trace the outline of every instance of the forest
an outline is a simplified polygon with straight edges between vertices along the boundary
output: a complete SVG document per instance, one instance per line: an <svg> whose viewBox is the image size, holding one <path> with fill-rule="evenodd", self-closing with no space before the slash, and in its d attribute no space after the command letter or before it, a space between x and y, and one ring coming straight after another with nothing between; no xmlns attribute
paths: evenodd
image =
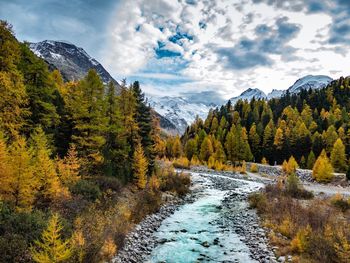
<svg viewBox="0 0 350 263"><path fill-rule="evenodd" d="M239 101L233 106L230 101L225 105L210 111L207 118L203 121L199 118L188 128L182 137L175 137L167 140L166 155L170 158L179 158L179 164L191 164L206 163L209 167L221 170L228 163L240 165L245 161L252 161L272 164L285 164L292 156L301 168L315 169L315 180L326 182L331 180L333 171L345 173L350 176L348 169L348 161L350 149L350 125L349 120L350 100L350 78L341 78L332 82L325 88L318 90L303 90L298 94L291 95L287 93L280 98L272 99L268 101L264 100Z"/></svg>
<svg viewBox="0 0 350 263"><path fill-rule="evenodd" d="M162 139L158 122L147 102L138 82L128 85L125 81L119 86L112 82L104 85L96 71L90 70L83 80L64 82L58 70L50 71L45 61L35 55L29 48L27 43L20 43L15 37L10 24L1 20L0 27L0 250L0 262L98 262L110 260L122 245L124 237L133 226L148 214L158 209L161 204L161 191L170 191L180 195L186 193L190 180L186 175L176 174L170 166L159 166L156 161L157 154L165 144Z"/></svg>

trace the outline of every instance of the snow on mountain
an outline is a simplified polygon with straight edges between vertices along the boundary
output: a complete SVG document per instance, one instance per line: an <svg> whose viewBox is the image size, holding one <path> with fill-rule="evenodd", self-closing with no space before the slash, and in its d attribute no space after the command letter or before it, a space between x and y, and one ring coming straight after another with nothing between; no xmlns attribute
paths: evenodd
<svg viewBox="0 0 350 263"><path fill-rule="evenodd" d="M299 93L303 89L320 89L326 87L333 79L327 76L321 75L308 75L299 79L290 87L286 90L280 90L274 89L266 95L264 92L259 89L253 89L249 88L238 96L231 98L231 101L234 105L239 99L246 100L251 100L254 96L256 100L257 99L267 99L278 98L285 94L287 91L291 94L295 94Z"/></svg>
<svg viewBox="0 0 350 263"><path fill-rule="evenodd" d="M274 89L269 93L267 95L267 99L278 98L282 96L284 92L285 91L281 90Z"/></svg>
<svg viewBox="0 0 350 263"><path fill-rule="evenodd" d="M161 115L167 119L173 124L177 127L176 132L181 134L184 133L188 125L195 121L197 114L200 118L205 119L210 109L215 107L215 105L206 105L202 103L194 103L182 97L175 97L163 96L165 97L148 96L148 102L152 108Z"/></svg>
<svg viewBox="0 0 350 263"><path fill-rule="evenodd" d="M53 69L59 69L64 79L69 80L77 80L81 79L85 76L89 69L93 68L100 76L103 82L106 83L112 81L119 85L98 61L93 58L82 48L78 47L71 43L66 41L58 41L46 40L41 42L35 43L31 43L29 47L36 55L44 59L49 65Z"/></svg>
<svg viewBox="0 0 350 263"><path fill-rule="evenodd" d="M327 76L321 75L308 75L304 77L297 80L292 86L288 88L288 91L292 94L294 94L298 93L303 89L320 89L326 87L333 79Z"/></svg>
<svg viewBox="0 0 350 263"><path fill-rule="evenodd" d="M266 99L267 97L265 93L259 89L255 88L256 89L249 88L243 92L238 96L234 97L230 99L232 103L233 104L234 104L239 100L248 100L248 101L254 98L257 99Z"/></svg>

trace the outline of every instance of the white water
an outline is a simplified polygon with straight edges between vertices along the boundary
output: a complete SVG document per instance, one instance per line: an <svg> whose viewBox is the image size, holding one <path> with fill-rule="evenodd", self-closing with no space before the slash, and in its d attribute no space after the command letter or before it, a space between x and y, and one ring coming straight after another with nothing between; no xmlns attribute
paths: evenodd
<svg viewBox="0 0 350 263"><path fill-rule="evenodd" d="M149 262L185 263L190 262L243 262L241 263L257 262L250 258L249 249L240 239L238 235L226 227L225 220L222 216L221 204L227 191L215 189L209 179L201 176L197 173L192 173L192 180L194 183L194 187L193 191L198 191L199 196L194 203L184 205L172 215L163 221L161 226L158 230L155 235L157 239L162 241L152 252ZM258 183L245 181L232 178L237 184L236 192L251 192L263 186ZM209 247L203 246L203 242L208 242ZM218 244L213 241L216 239L220 240ZM207 176L221 176L211 174Z"/></svg>

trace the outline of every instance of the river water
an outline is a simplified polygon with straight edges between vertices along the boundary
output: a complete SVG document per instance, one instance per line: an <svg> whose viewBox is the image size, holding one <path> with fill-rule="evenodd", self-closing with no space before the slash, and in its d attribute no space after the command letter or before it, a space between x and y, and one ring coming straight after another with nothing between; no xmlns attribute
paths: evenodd
<svg viewBox="0 0 350 263"><path fill-rule="evenodd" d="M196 193L197 197L193 203L186 204L182 206L173 214L164 220L155 234L158 244L153 250L147 262L185 263L190 262L240 262L244 263L257 262L251 258L249 248L241 241L241 237L235 233L234 229L228 227L226 220L227 208L223 207L223 201L228 191L240 193L248 193L256 190L262 187L260 183L230 178L229 188L224 185L216 185L211 178L219 179L221 175L192 173L193 188L192 191ZM247 205L245 201L242 205L242 201L237 201L237 206Z"/></svg>

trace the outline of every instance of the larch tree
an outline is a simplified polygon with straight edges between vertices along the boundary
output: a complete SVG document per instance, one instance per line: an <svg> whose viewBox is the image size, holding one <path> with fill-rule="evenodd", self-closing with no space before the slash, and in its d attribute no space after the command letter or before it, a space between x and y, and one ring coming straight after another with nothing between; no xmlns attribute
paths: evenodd
<svg viewBox="0 0 350 263"><path fill-rule="evenodd" d="M45 199L52 200L57 200L57 198L68 193L66 188L65 190L60 181L56 171L56 165L53 159L51 159L51 152L48 146L47 138L45 134L41 128L37 128L31 136L31 145L32 155L33 171L35 176L39 181L39 192Z"/></svg>
<svg viewBox="0 0 350 263"><path fill-rule="evenodd" d="M136 146L136 148L133 157L133 163L134 181L137 187L141 189L145 189L147 182L148 162L146 158L142 147L141 142L139 142Z"/></svg>
<svg viewBox="0 0 350 263"><path fill-rule="evenodd" d="M2 133L0 131L0 193L1 199L5 200L7 198L7 194L12 177L9 161L9 155L6 142L4 138Z"/></svg>
<svg viewBox="0 0 350 263"><path fill-rule="evenodd" d="M307 159L307 167L308 169L312 169L316 160L315 155L313 151L310 151L310 152Z"/></svg>
<svg viewBox="0 0 350 263"><path fill-rule="evenodd" d="M53 214L48 223L47 228L43 232L40 240L36 240L31 248L31 255L33 260L38 263L54 263L65 262L71 258L73 254L73 250L70 239L62 240L61 235L63 228L59 218L58 214Z"/></svg>
<svg viewBox="0 0 350 263"><path fill-rule="evenodd" d="M334 176L333 172L334 172L333 168L328 158L325 150L322 150L321 154L320 155L317 159L313 167L313 171L312 175L315 180L319 182L328 182L332 180Z"/></svg>
<svg viewBox="0 0 350 263"><path fill-rule="evenodd" d="M333 148L331 152L331 156L330 157L332 165L336 171L343 172L345 172L347 169L347 163L345 151L345 147L341 139L339 137L334 144Z"/></svg>
<svg viewBox="0 0 350 263"><path fill-rule="evenodd" d="M19 137L12 144L9 148L9 154L11 157L9 161L11 169L11 178L8 189L9 199L14 205L18 210L30 211L34 202L36 194L38 190L38 186L39 182L37 177L35 176L34 171L32 164L32 156L27 147L26 141L23 137Z"/></svg>
<svg viewBox="0 0 350 263"><path fill-rule="evenodd" d="M213 154L213 148L212 143L208 135L203 141L200 150L200 159L203 161L208 161L209 157Z"/></svg>
<svg viewBox="0 0 350 263"><path fill-rule="evenodd" d="M179 158L182 154L182 145L180 139L180 137L178 136L176 136L173 142L172 147L172 156L175 158Z"/></svg>
<svg viewBox="0 0 350 263"><path fill-rule="evenodd" d="M62 159L58 158L56 161L57 171L59 178L62 184L67 187L74 185L80 178L79 173L81 165L81 161L76 150L75 144L71 144L66 156Z"/></svg>

